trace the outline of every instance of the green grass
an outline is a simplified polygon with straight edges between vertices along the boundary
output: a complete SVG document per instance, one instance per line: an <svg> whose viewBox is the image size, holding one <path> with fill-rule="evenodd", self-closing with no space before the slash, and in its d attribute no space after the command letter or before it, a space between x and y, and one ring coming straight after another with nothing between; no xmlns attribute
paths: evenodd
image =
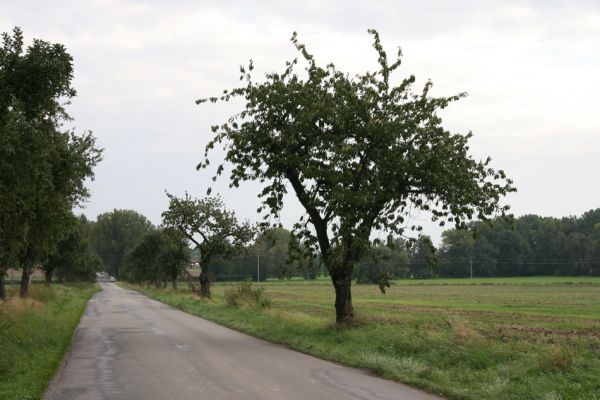
<svg viewBox="0 0 600 400"><path fill-rule="evenodd" d="M353 297L357 315L355 326L347 328L334 325L333 290L326 280L310 281L271 281L261 284L271 301L271 308L264 311L249 307L232 307L225 304L223 293L232 284L218 284L213 287L214 297L211 301L202 300L188 292L135 287L140 291L154 298L192 313L244 332L323 358L354 366L367 368L384 377L404 382L453 399L600 399L600 278L541 277L462 280L398 281L382 296L375 285L353 285Z"/></svg>
<svg viewBox="0 0 600 400"><path fill-rule="evenodd" d="M15 297L17 288L9 286L9 293L12 298L6 303L0 302L0 400L41 399L46 388L60 364L70 344L72 336L89 299L100 288L96 285L86 284L82 285L64 286L54 285L50 288L40 285L31 285L30 300L21 300Z"/></svg>
<svg viewBox="0 0 600 400"><path fill-rule="evenodd" d="M476 277L472 279L468 278L444 278L422 279L400 279L395 281L396 284L403 285L462 285L501 285L505 284L510 285L568 285L577 284L600 285L600 277L584 276L532 276L530 277L514 277L484 278ZM287 283L292 284L307 282L302 277L294 277L288 280L269 279L265 284L272 284L282 285ZM331 281L329 277L320 276L319 278L309 281L313 284L331 285Z"/></svg>

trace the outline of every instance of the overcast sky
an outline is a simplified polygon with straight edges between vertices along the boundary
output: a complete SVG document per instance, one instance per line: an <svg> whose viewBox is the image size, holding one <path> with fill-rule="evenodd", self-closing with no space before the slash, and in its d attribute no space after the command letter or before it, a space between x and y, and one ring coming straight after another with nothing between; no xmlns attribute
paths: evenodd
<svg viewBox="0 0 600 400"><path fill-rule="evenodd" d="M506 199L516 216L531 213L547 216L577 215L600 206L600 96L600 1L302 1L129 1L125 0L71 1L0 1L0 31L5 32L19 25L28 39L39 38L64 44L74 58L77 95L69 109L78 130L92 130L105 151L103 162L96 168L96 180L90 184L92 196L83 212L91 219L115 208L135 209L157 224L168 203L164 191L180 195L187 191L199 197L205 194L211 173L194 170L211 135L210 124L220 123L238 110L239 104L196 106L196 98L214 95L237 84L239 65L253 58L258 74L281 69L295 54L289 40L294 30L321 64L329 62L352 74L376 68L376 57L367 28L377 28L390 55L401 45L405 56L398 77L415 73L420 86L428 79L433 80L435 95L450 95L465 91L470 95L443 113L444 125L453 132L473 131L472 154L478 158L492 157L494 167L504 169L515 182L519 192ZM258 186L252 183L234 191L227 188L225 179L214 188L241 217L256 220ZM289 227L301 211L292 197L281 221ZM425 230L439 241L440 229L428 224Z"/></svg>

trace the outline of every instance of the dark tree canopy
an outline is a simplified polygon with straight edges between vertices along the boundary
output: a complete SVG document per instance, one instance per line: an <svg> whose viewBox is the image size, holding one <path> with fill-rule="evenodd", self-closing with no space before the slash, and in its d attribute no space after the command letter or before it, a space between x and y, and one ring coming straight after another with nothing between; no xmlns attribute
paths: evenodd
<svg viewBox="0 0 600 400"><path fill-rule="evenodd" d="M265 280L269 277L275 277L279 279L289 279L295 276L301 275L308 279L314 279L317 275L319 266L317 260L303 248L291 231L280 227L275 227L264 231L259 234L251 248L249 249L249 253L260 259L260 275L261 280Z"/></svg>
<svg viewBox="0 0 600 400"><path fill-rule="evenodd" d="M130 282L152 284L165 287L169 279L175 288L177 285L177 280L180 274L185 268L190 260L190 251L187 245L188 241L182 233L173 229L159 229L148 233L142 238L132 251L129 252L125 260L124 273Z"/></svg>
<svg viewBox="0 0 600 400"><path fill-rule="evenodd" d="M408 249L408 253L410 260L410 271L412 277L418 279L431 278L437 274L438 259L435 247L434 247L430 237L426 235L421 235Z"/></svg>
<svg viewBox="0 0 600 400"><path fill-rule="evenodd" d="M120 278L127 253L135 247L145 234L152 231L154 227L150 221L143 215L133 210L115 210L105 213L99 215L91 230L91 243L92 247L102 260L103 267L110 275Z"/></svg>
<svg viewBox="0 0 600 400"><path fill-rule="evenodd" d="M226 209L221 197L208 197L201 199L192 198L187 192L182 199L167 193L169 200L169 209L162 213L163 221L163 226L176 229L183 233L200 251L200 263L201 267L200 282L200 294L204 297L210 297L210 278L208 267L213 256L232 254L246 246L254 236L254 228L247 222L239 222L234 212Z"/></svg>
<svg viewBox="0 0 600 400"><path fill-rule="evenodd" d="M500 197L515 190L503 171L491 168L489 158L480 162L468 155L470 134L454 134L443 128L438 112L465 95L435 97L430 94L431 82L427 82L421 91L413 92L414 76L403 78L395 85L391 75L401 65L401 54L390 63L376 31L371 30L380 70L352 77L330 64L321 68L294 33L292 42L306 63L305 73L296 73L297 59L287 62L284 72L267 74L264 82L256 83L251 76L253 65L241 69L244 85L225 92L222 96L199 101L228 101L233 98L243 98L245 108L222 125L213 127L214 139L207 145L206 154L216 145L222 145L226 151L225 160L233 165L229 180L233 187L246 180L260 181L263 185L261 196L267 216L278 216L282 209L284 194L291 189L305 209L307 216L295 225L295 233L302 236L305 242L319 248L336 290L336 313L338 322L351 320L353 314L350 287L353 266L367 247L374 229L402 235L407 227L407 216L410 210L424 210L431 213L434 220L464 229L472 218L485 220L496 214L504 215L508 208L500 204ZM207 157L197 167L203 168L209 165ZM217 175L222 174L223 166L218 166Z"/></svg>
<svg viewBox="0 0 600 400"><path fill-rule="evenodd" d="M100 270L101 262L97 255L92 251L83 231L83 227L86 222L79 218L70 231L49 255L47 259L42 263L42 269L45 275L46 283L50 285L53 275L64 282L81 281L93 282L96 278L96 272Z"/></svg>
<svg viewBox="0 0 600 400"><path fill-rule="evenodd" d="M406 244L405 240L398 238L394 240L390 237L390 243L372 245L355 265L354 276L358 284L378 284L382 292L385 293L385 288L390 286L393 279L410 277L410 260L406 250Z"/></svg>
<svg viewBox="0 0 600 400"><path fill-rule="evenodd" d="M14 28L12 37L9 33L2 33L2 47L0 51L0 112L0 121L6 117L16 107L20 108L26 119L51 119L53 123L69 118L63 106L77 93L71 84L74 75L72 63L73 59L62 44L52 43L34 38L32 45L25 50L24 45L23 34L20 28Z"/></svg>
<svg viewBox="0 0 600 400"><path fill-rule="evenodd" d="M501 220L493 220L493 227L481 222L472 222L471 229L479 233L474 237L468 232L449 230L443 232L439 255L440 275L451 277L468 277L472 266L474 276L522 276L545 275L600 275L600 209L589 211L578 217L573 216L560 218L525 215L514 219L511 223Z"/></svg>

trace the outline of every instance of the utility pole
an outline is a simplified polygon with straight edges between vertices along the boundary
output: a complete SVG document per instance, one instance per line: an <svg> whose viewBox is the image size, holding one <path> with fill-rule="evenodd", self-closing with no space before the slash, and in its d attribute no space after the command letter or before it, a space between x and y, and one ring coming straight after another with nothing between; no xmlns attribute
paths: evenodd
<svg viewBox="0 0 600 400"><path fill-rule="evenodd" d="M473 278L473 265L472 258L470 258L470 276L472 280Z"/></svg>
<svg viewBox="0 0 600 400"><path fill-rule="evenodd" d="M257 254L257 283L260 283L260 256L261 255Z"/></svg>

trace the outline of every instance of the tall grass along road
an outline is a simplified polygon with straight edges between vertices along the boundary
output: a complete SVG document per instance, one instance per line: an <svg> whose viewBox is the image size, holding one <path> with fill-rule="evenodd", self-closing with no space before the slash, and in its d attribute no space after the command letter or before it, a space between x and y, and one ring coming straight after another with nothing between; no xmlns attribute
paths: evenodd
<svg viewBox="0 0 600 400"><path fill-rule="evenodd" d="M45 398L49 400L78 399L171 399L252 400L321 399L433 400L437 397L394 382L381 379L356 369L341 366L259 340L177 310L131 290L126 290L110 283L102 283L103 290L92 299L78 329L77 334L65 366L49 389Z"/></svg>
<svg viewBox="0 0 600 400"><path fill-rule="evenodd" d="M69 346L72 336L89 299L99 289L97 285L87 284L79 284L66 286L56 285L49 287L35 284L30 289L30 298L23 300L18 298L18 286L9 286L8 293L10 298L6 303L0 302L0 400L31 400L40 399L59 366Z"/></svg>

